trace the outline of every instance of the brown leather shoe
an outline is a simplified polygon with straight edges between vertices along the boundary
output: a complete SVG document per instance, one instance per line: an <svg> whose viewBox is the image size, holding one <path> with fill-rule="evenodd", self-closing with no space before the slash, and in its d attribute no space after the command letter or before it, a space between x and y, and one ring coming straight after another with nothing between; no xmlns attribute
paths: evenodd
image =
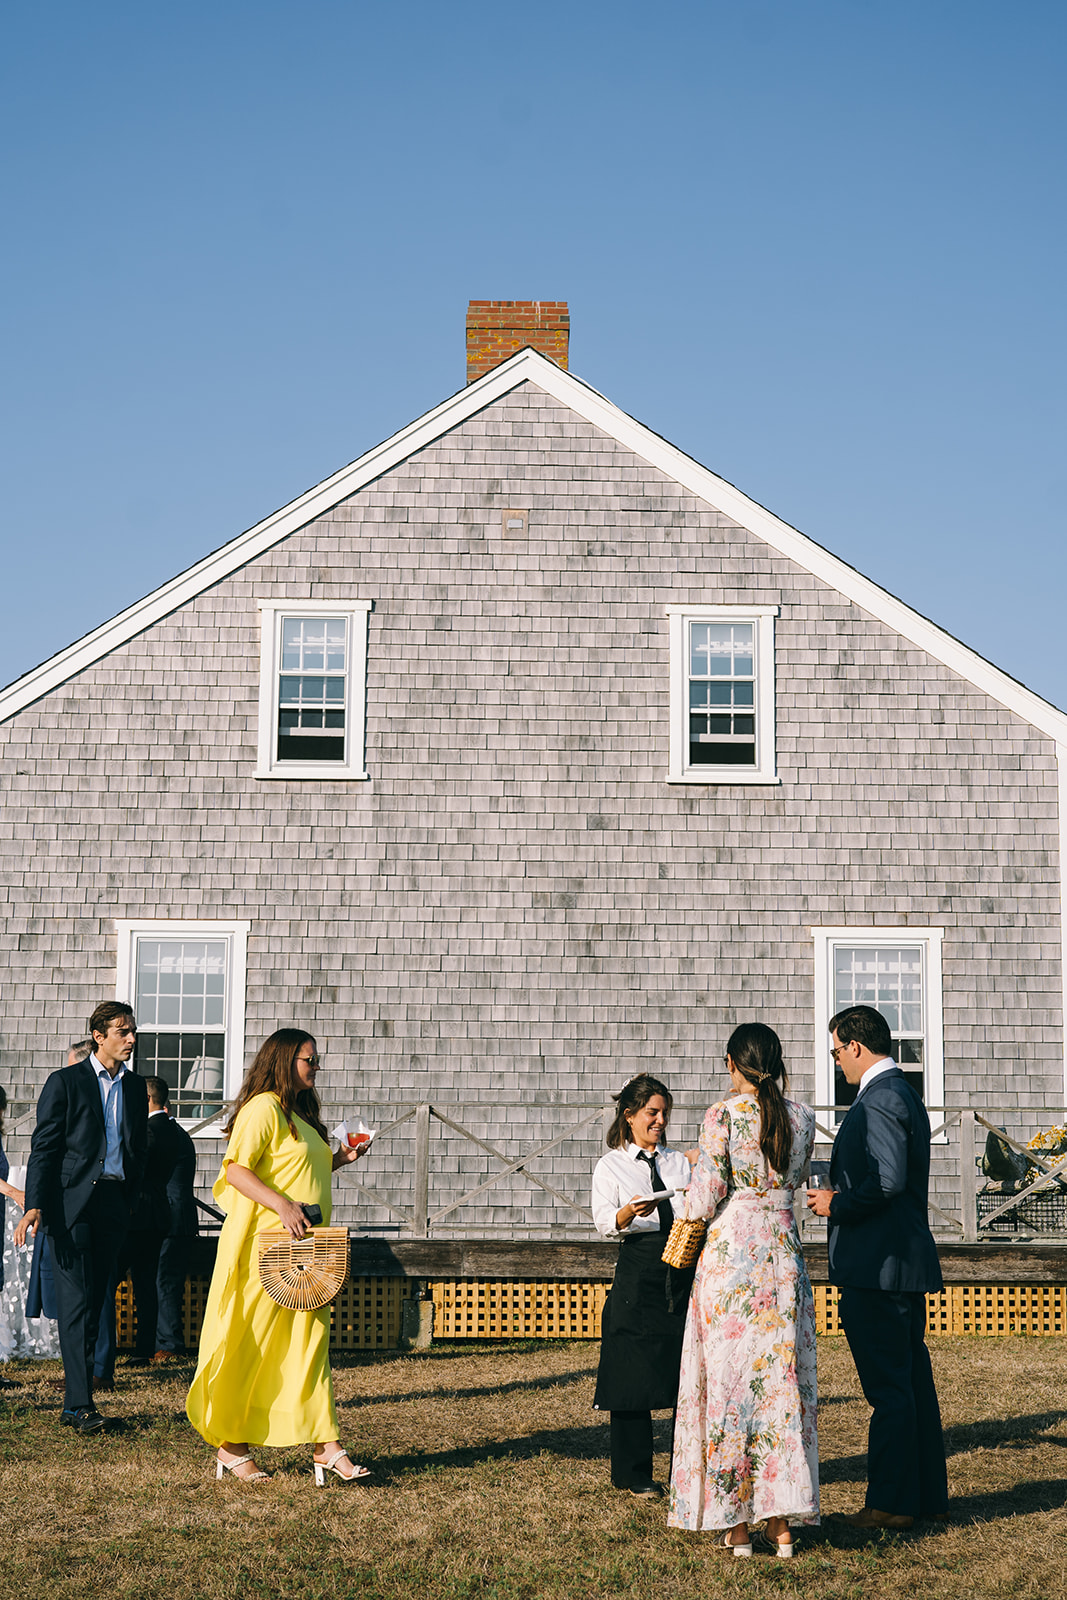
<svg viewBox="0 0 1067 1600"><path fill-rule="evenodd" d="M911 1516L895 1514L868 1507L857 1513L845 1515L843 1520L851 1527L867 1530L881 1529L898 1530L906 1530L913 1527L915 1519Z"/></svg>
<svg viewBox="0 0 1067 1600"><path fill-rule="evenodd" d="M168 1350L157 1350L151 1358L151 1364L156 1365L161 1365L177 1361L181 1358L176 1353Z"/></svg>

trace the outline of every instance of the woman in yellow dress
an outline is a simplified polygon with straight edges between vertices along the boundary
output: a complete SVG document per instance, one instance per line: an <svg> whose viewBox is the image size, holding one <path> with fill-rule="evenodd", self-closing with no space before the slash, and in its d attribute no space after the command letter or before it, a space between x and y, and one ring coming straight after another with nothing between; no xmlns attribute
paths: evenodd
<svg viewBox="0 0 1067 1600"><path fill-rule="evenodd" d="M358 1158L364 1146L332 1153L315 1088L319 1059L314 1038L299 1029L280 1029L265 1041L247 1073L226 1130L228 1143L213 1195L225 1213L204 1319L196 1373L187 1400L187 1416L203 1438L217 1449L217 1477L228 1472L246 1482L266 1479L250 1451L255 1446L283 1447L314 1442L315 1481L323 1485L327 1471L349 1483L369 1477L368 1468L352 1463L339 1440L329 1361L330 1306L313 1312L284 1309L260 1286L256 1235L280 1224L296 1240L310 1231L302 1206L319 1205L324 1225L330 1219L332 1171Z"/></svg>

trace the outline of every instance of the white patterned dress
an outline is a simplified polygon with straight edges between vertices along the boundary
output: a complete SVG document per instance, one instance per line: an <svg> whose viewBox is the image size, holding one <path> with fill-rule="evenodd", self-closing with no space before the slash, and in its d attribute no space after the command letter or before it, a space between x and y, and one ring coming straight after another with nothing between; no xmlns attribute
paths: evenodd
<svg viewBox="0 0 1067 1600"><path fill-rule="evenodd" d="M686 1216L711 1218L694 1280L683 1343L668 1515L669 1525L690 1530L719 1530L780 1515L808 1525L819 1520L814 1306L793 1211L793 1198L811 1155L816 1120L810 1107L787 1101L794 1145L786 1173L774 1173L759 1149L759 1112L756 1100L740 1094L707 1110L700 1139L700 1156L686 1203Z"/></svg>

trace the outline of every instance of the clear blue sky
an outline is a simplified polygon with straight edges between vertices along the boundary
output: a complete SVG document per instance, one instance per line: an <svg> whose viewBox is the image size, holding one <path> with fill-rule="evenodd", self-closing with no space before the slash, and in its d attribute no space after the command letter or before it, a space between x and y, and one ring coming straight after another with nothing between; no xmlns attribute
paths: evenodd
<svg viewBox="0 0 1067 1600"><path fill-rule="evenodd" d="M2 544L7 596L0 683L14 678L463 386L465 305L469 298L562 298L571 302L571 368L631 413L1053 701L1067 707L1064 414L1066 6L1059 0L722 0L541 0L537 5L296 0L26 0L7 9L0 46L3 177Z"/></svg>

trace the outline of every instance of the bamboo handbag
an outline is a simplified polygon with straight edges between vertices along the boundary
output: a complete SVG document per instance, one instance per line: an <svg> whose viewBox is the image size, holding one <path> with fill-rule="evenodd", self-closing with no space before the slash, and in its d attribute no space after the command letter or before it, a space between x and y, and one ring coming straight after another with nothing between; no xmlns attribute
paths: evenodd
<svg viewBox="0 0 1067 1600"><path fill-rule="evenodd" d="M690 1266L696 1261L703 1246L707 1230L707 1219L690 1220L678 1218L672 1224L661 1258L663 1262L677 1268Z"/></svg>
<svg viewBox="0 0 1067 1600"><path fill-rule="evenodd" d="M349 1231L342 1227L317 1227L300 1240L295 1240L283 1229L265 1230L258 1233L260 1281L267 1293L284 1308L296 1310L316 1310L328 1304L337 1294L347 1279L349 1264Z"/></svg>

